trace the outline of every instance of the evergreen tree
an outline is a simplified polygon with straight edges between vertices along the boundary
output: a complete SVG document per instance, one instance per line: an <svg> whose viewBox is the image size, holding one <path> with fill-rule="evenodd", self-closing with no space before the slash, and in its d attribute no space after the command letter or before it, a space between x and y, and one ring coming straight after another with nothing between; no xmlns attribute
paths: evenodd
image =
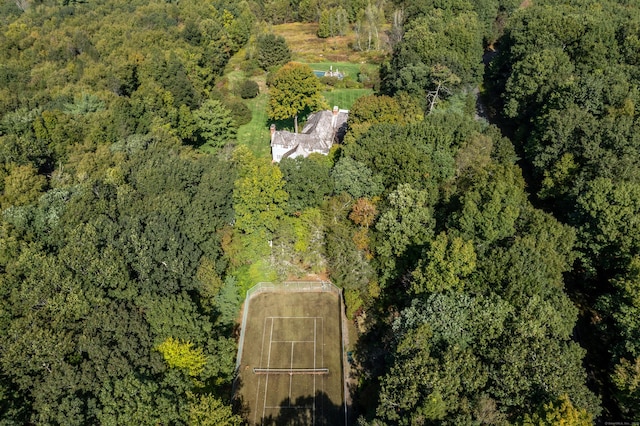
<svg viewBox="0 0 640 426"><path fill-rule="evenodd" d="M284 37L276 35L272 33L266 33L258 37L256 42L257 52L257 60L260 67L265 70L270 70L271 68L280 66L290 61L291 57L291 52Z"/></svg>

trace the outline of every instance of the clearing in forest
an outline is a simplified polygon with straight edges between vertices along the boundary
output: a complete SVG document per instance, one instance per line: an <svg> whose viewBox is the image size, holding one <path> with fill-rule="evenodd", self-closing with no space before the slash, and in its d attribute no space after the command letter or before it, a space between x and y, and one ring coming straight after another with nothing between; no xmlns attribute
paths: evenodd
<svg viewBox="0 0 640 426"><path fill-rule="evenodd" d="M325 38L317 38L318 23L288 23L269 27L273 32L284 37L292 52L292 61L306 63L315 71L339 70L346 78L358 83L358 76L362 70L375 75L378 65L388 53L387 51L357 51L352 48L356 36L351 30L347 35ZM265 81L267 75L244 75L241 65L246 59L246 50L241 50L229 62L226 75L231 88L236 87L244 78L250 78L260 84L260 93L256 98L243 101L252 112L252 118L250 122L239 127L237 135L238 144L248 146L257 157L270 158L270 137L269 126L273 121L268 119L266 112L269 97ZM347 87L333 88L328 86L323 94L330 108L336 105L343 109L350 109L357 98L374 93L371 89L359 87Z"/></svg>
<svg viewBox="0 0 640 426"><path fill-rule="evenodd" d="M341 325L341 297L338 289L329 282L319 283L287 283L280 285L264 284L249 291L246 298L238 358L238 376L235 386L235 397L248 424L257 425L286 424L318 424L345 425L342 330Z"/></svg>

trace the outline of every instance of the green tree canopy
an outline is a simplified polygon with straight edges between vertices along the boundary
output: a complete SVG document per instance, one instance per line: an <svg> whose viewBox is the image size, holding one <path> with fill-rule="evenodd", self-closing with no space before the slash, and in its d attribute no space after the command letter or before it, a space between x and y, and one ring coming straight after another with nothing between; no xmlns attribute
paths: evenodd
<svg viewBox="0 0 640 426"><path fill-rule="evenodd" d="M274 67L277 67L285 64L291 60L291 52L284 37L270 33L269 33L258 36L256 41L257 55L257 60L260 67L267 71Z"/></svg>
<svg viewBox="0 0 640 426"><path fill-rule="evenodd" d="M195 122L199 129L198 133L203 144L212 148L220 148L230 141L235 138L236 130L236 126L231 116L231 112L219 101L211 99L204 102L200 108L194 111Z"/></svg>
<svg viewBox="0 0 640 426"><path fill-rule="evenodd" d="M304 112L310 112L315 111L326 106L326 102L321 94L322 86L319 80L308 65L294 62L290 62L278 70L273 77L272 84L270 90L270 96L267 113L270 119L284 120L285 119L294 118L295 132L298 133L298 115Z"/></svg>
<svg viewBox="0 0 640 426"><path fill-rule="evenodd" d="M83 162L106 162L98 167L85 169L84 181L73 181L79 165L70 162L66 170L70 183L49 191L35 202L10 208L1 223L8 232L3 238L13 249L3 250L2 267L19 273L3 273L1 334L8 336L0 353L1 380L13 394L2 394L3 403L20 400L24 409L2 419L49 424L118 424L186 421L188 403L185 392L195 388L195 380L216 395L219 384L228 381L233 370L234 346L219 330L229 326L216 321L218 309L214 297L208 315L202 309L202 300L210 296L195 277L202 258L221 260L217 229L232 216L227 202L233 189L224 176L229 175L229 165L193 152L168 139L157 139L147 145L113 146L109 149L85 153ZM179 343L165 351L169 366L157 348L172 338ZM194 342L190 350L180 343Z"/></svg>
<svg viewBox="0 0 640 426"><path fill-rule="evenodd" d="M236 227L246 233L252 233L261 230L271 233L276 229L278 218L283 215L283 204L288 198L288 194L283 190L284 182L282 178L282 173L278 167L263 159L255 158L245 147L241 147L236 150L234 157L239 169L239 177L236 181L234 191L234 207L236 214Z"/></svg>
<svg viewBox="0 0 640 426"><path fill-rule="evenodd" d="M393 94L404 91L424 98L428 92L435 89L442 78L435 70L446 69L450 72L448 85L450 90L459 85L476 85L482 74L481 54L482 50L482 29L475 12L462 10L445 10L435 7L425 14L404 24L402 41L395 46L391 63L382 68L382 91L387 94Z"/></svg>
<svg viewBox="0 0 640 426"><path fill-rule="evenodd" d="M284 189L289 195L286 211L289 213L301 212L307 208L319 207L327 196L333 192L333 181L330 176L330 164L326 156L316 155L307 158L299 157L293 159L287 158L283 159L279 164L285 182Z"/></svg>

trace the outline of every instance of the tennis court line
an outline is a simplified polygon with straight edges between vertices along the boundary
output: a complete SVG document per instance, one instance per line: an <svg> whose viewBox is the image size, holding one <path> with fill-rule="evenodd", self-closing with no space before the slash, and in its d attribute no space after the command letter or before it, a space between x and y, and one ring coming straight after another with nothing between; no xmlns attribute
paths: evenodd
<svg viewBox="0 0 640 426"><path fill-rule="evenodd" d="M259 363L262 364L263 355L264 347L264 343L266 332L266 330L267 318L264 318L263 322L263 326L262 343L260 356ZM261 379L262 378L258 377L258 381L256 393L256 404L258 404L260 390L261 380ZM258 410L256 408L254 415L254 424L258 424L257 423ZM263 409L263 419L264 417L264 407Z"/></svg>
<svg viewBox="0 0 640 426"><path fill-rule="evenodd" d="M260 365L262 365L268 324L267 321L270 320L267 360L266 368L270 368L271 352L272 343L291 343L290 368L293 369L294 359L294 351L295 343L313 343L313 368L316 369L318 360L317 352L318 348L318 320L321 320L322 330L322 353L320 357L324 366L324 317L316 316L282 316L278 317L274 316L264 317L262 343L260 359ZM274 327L275 319L314 319L313 334L313 340L273 340ZM317 403L316 399L317 379L314 374L313 381L313 401L312 406L301 406L291 405L292 401L292 395L291 397L293 375L290 375L289 386L289 397L288 406L275 406L267 405L268 385L269 374L268 373L263 387L264 391L262 421L266 418L266 413L267 409L282 409L305 410L311 410L312 424L315 424ZM256 394L256 400L258 400L261 387L261 378L258 378L258 384ZM254 423L257 424L257 409L254 418Z"/></svg>
<svg viewBox="0 0 640 426"><path fill-rule="evenodd" d="M289 391L288 396L289 406L291 406L291 393L292 385L293 375L289 375ZM295 343L291 341L291 354L290 358L291 358L290 364L290 368L293 369L293 363L294 347Z"/></svg>
<svg viewBox="0 0 640 426"><path fill-rule="evenodd" d="M265 380L265 390L264 395L263 410L262 419L264 419L266 414L266 409L267 395L269 376L268 374ZM269 347L267 362L267 368L271 367L270 366L271 350L271 344L270 342ZM272 318L271 322L270 333L269 341L271 342L271 341L273 334L273 326L274 322Z"/></svg>
<svg viewBox="0 0 640 426"><path fill-rule="evenodd" d="M314 319L322 319L325 317L313 316L269 316L264 318L267 319Z"/></svg>

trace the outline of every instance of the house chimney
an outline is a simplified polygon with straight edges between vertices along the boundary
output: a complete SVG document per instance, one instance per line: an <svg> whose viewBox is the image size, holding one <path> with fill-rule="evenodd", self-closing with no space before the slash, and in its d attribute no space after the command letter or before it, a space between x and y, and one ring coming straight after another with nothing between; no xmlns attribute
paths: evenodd
<svg viewBox="0 0 640 426"><path fill-rule="evenodd" d="M270 132L272 138L276 130L276 126L275 124L271 124L270 127Z"/></svg>
<svg viewBox="0 0 640 426"><path fill-rule="evenodd" d="M333 115L336 116L338 115L339 111L339 110L338 106L334 106L333 109Z"/></svg>

